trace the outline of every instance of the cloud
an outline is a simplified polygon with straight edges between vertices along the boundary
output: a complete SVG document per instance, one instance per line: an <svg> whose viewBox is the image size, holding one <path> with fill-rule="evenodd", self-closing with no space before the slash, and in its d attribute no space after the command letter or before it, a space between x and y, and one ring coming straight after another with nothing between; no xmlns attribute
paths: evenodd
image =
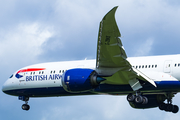
<svg viewBox="0 0 180 120"><path fill-rule="evenodd" d="M152 38L158 40L157 44L153 49L160 51L153 54L164 54L159 48L158 43L164 42L168 37L166 33L172 34L174 28L169 26L176 26L178 22L179 7L173 7L166 1L159 0L155 1L146 0L141 2L141 0L134 2L133 0L127 1L124 0L119 2L113 0L111 3L105 4L109 1L98 1L96 5L91 2L86 2L79 0L75 2L64 0L60 1L56 1L53 5L53 12L52 17L54 28L56 32L56 36L49 40L43 47L43 54L39 57L48 61L65 60L84 59L85 57L92 58L96 58L96 48L97 38L99 23L105 14L113 7L118 5L119 6L116 13L116 19L121 33L123 38L122 41L125 47L128 56L134 56L135 53L133 47L135 46L139 46L138 44L142 42L148 38ZM163 45L168 45L171 43L168 41ZM173 32L173 34L179 32L177 30ZM72 49L67 50L67 46Z"/></svg>
<svg viewBox="0 0 180 120"><path fill-rule="evenodd" d="M53 36L53 29L51 26L47 26L45 27L39 23L34 22L32 23L22 23L13 28L3 31L4 30L0 30L1 31L0 52L0 56L2 63L8 65L10 60L11 62L11 64L15 64L19 63L23 64L32 62L32 63L36 61L37 62L38 60L36 59L38 55L40 55L42 52L41 45L45 42L50 38ZM12 60L13 57L13 62Z"/></svg>
<svg viewBox="0 0 180 120"><path fill-rule="evenodd" d="M134 49L135 53L134 51L135 55L133 56L145 56L153 54L151 52L151 51L153 47L154 39L150 38L148 39L139 45L134 47L135 51Z"/></svg>
<svg viewBox="0 0 180 120"><path fill-rule="evenodd" d="M58 99L59 103L49 106L48 109L44 110L43 111L41 120L45 120L50 119L54 120L59 118L63 118L77 120L85 120L83 119L91 120L102 119L106 120L111 119L115 119L121 116L119 113L124 113L125 111L123 110L127 110L125 106L127 102L127 101L119 98L124 98L126 97L112 96L107 96L103 95L97 96L98 95L94 96L77 96L79 97L74 96L70 97L73 99L69 99L69 97L66 98L62 97ZM61 104L65 102L69 104ZM71 114L71 115L68 114L72 113ZM99 114L98 115L98 116L95 115ZM73 119L72 117L73 115Z"/></svg>

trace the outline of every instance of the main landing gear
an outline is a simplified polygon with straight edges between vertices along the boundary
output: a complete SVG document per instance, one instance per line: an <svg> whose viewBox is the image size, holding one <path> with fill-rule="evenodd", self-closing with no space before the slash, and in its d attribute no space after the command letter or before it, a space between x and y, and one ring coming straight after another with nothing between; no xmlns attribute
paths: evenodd
<svg viewBox="0 0 180 120"><path fill-rule="evenodd" d="M159 106L160 111L161 110L165 110L167 112L177 113L179 111L179 107L177 105L173 105L170 103L165 104L167 103L161 103Z"/></svg>
<svg viewBox="0 0 180 120"><path fill-rule="evenodd" d="M25 101L25 104L22 105L22 109L28 111L30 108L29 104L28 106L29 97L25 96L19 96L19 100Z"/></svg>
<svg viewBox="0 0 180 120"><path fill-rule="evenodd" d="M153 97L148 96L150 97L146 96L148 95L144 96L139 92L136 92L136 95L130 93L127 97L127 101L130 103L134 103L132 104L136 106L132 108L141 108L139 109L143 108L143 106L146 108L159 107L160 110L163 110L167 112L177 113L179 111L179 107L177 105L173 105L172 103L172 99L174 96L174 94L173 93L169 93L158 95L154 96L156 97L151 96ZM167 100L167 103L164 103L165 100ZM148 101L149 98L149 103Z"/></svg>
<svg viewBox="0 0 180 120"><path fill-rule="evenodd" d="M128 102L134 102L138 104L147 104L148 102L148 98L147 97L137 93L136 95L130 94L128 94L127 98Z"/></svg>
<svg viewBox="0 0 180 120"><path fill-rule="evenodd" d="M172 97L173 95L169 93L167 94L166 95L167 99L167 103L163 103L165 102L159 104L159 109L161 110L165 110L167 112L177 113L179 111L179 107L177 105L173 105L172 102Z"/></svg>

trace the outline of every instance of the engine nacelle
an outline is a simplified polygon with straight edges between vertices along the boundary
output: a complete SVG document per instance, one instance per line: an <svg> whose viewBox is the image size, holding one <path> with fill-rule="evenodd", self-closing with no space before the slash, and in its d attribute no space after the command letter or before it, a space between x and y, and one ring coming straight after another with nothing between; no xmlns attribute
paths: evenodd
<svg viewBox="0 0 180 120"><path fill-rule="evenodd" d="M163 95L143 95L146 96L148 99L148 103L146 104L140 104L133 102L129 102L130 106L137 109L146 109L151 108L158 107L161 102L162 104L164 100L165 102L165 96Z"/></svg>
<svg viewBox="0 0 180 120"><path fill-rule="evenodd" d="M95 70L89 69L82 69L78 68L80 69L71 69L66 71L62 76L62 84L64 89L69 92L76 93L88 91L93 89L99 85L101 81L103 81L106 79L97 76L97 74Z"/></svg>

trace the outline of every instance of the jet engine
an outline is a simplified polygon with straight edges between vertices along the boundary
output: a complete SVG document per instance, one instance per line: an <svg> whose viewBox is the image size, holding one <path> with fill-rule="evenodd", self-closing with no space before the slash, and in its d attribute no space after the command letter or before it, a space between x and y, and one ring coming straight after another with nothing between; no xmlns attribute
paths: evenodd
<svg viewBox="0 0 180 120"><path fill-rule="evenodd" d="M95 70L89 69L84 69L78 68L80 69L71 69L66 71L62 76L62 84L64 89L69 92L73 93L77 93L89 91L97 87L100 83L100 82L105 80L104 78L98 77L98 76Z"/></svg>

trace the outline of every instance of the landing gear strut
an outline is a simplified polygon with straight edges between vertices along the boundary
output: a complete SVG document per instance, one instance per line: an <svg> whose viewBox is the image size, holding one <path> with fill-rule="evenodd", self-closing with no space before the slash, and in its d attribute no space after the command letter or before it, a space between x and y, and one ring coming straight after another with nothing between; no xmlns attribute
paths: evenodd
<svg viewBox="0 0 180 120"><path fill-rule="evenodd" d="M173 105L172 102L172 94L169 93L166 95L167 99L167 103L163 103L159 104L159 109L161 110L165 110L167 112L177 113L179 111L179 107L177 105Z"/></svg>
<svg viewBox="0 0 180 120"><path fill-rule="evenodd" d="M28 111L30 108L29 104L28 106L29 97L25 96L19 96L19 100L25 101L25 104L22 105L22 109Z"/></svg>

